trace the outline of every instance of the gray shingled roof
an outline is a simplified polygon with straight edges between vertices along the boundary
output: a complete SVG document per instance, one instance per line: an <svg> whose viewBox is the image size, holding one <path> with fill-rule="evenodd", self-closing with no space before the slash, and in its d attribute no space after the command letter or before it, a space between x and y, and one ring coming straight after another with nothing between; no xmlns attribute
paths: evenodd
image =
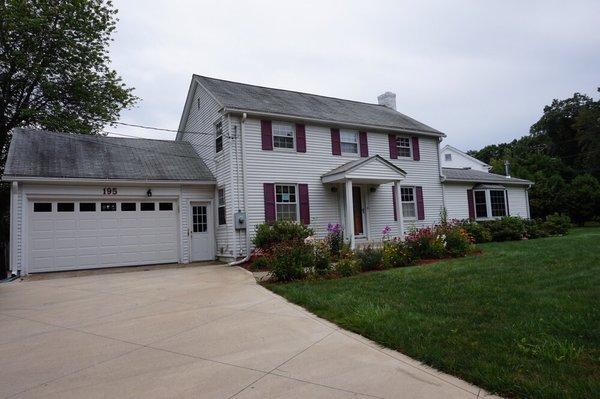
<svg viewBox="0 0 600 399"><path fill-rule="evenodd" d="M523 185L529 185L533 184L531 181L523 179L513 178L508 178L505 176L471 169L459 168L441 168L445 177L445 181L465 182L482 183L502 184Z"/></svg>
<svg viewBox="0 0 600 399"><path fill-rule="evenodd" d="M439 131L396 111L381 105L341 99L293 91L258 86L194 75L195 79L203 86L226 108L278 114L360 125L369 125L386 128L404 129L431 134L444 135Z"/></svg>
<svg viewBox="0 0 600 399"><path fill-rule="evenodd" d="M142 139L133 139L60 133L29 129L14 129L4 173L5 178L31 177L62 178L110 179L212 181L214 177L201 158L197 155L189 142Z"/></svg>

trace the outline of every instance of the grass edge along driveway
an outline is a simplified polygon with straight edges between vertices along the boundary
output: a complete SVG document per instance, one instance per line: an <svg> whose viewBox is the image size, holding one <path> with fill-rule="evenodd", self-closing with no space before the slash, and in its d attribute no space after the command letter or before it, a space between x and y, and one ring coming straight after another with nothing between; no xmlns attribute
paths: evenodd
<svg viewBox="0 0 600 399"><path fill-rule="evenodd" d="M508 397L561 398L592 398L600 394L600 228L574 228L567 236L525 241L483 244L479 246L483 251L483 255L442 261L434 264L382 271L334 280L306 281L283 284L265 284L269 289L348 330L358 333L384 346L401 352L445 372L455 375L490 391Z"/></svg>

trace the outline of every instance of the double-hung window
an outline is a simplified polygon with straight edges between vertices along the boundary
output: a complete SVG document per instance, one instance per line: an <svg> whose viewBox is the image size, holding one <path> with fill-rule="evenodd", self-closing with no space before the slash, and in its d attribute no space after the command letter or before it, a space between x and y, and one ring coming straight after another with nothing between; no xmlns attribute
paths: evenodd
<svg viewBox="0 0 600 399"><path fill-rule="evenodd" d="M298 218L298 211L296 189L296 185L288 185L278 184L275 186L276 218L278 220L289 220L296 221Z"/></svg>
<svg viewBox="0 0 600 399"><path fill-rule="evenodd" d="M412 219L416 218L416 205L415 192L414 187L401 187L401 192L402 212L403 218L408 219Z"/></svg>
<svg viewBox="0 0 600 399"><path fill-rule="evenodd" d="M398 157L402 157L411 158L412 154L411 141L409 137L397 136L396 139L396 145L397 149Z"/></svg>
<svg viewBox="0 0 600 399"><path fill-rule="evenodd" d="M344 153L358 154L358 136L357 132L353 131L342 130L340 133L341 148L341 152Z"/></svg>
<svg viewBox="0 0 600 399"><path fill-rule="evenodd" d="M507 216L506 195L505 190L499 190L489 189L483 190L474 190L475 217L478 218L500 217Z"/></svg>
<svg viewBox="0 0 600 399"><path fill-rule="evenodd" d="M290 123L278 122L272 122L273 148L288 149L295 149L295 129L294 125Z"/></svg>
<svg viewBox="0 0 600 399"><path fill-rule="evenodd" d="M222 151L223 147L223 131L222 122L218 121L215 125L215 152L218 153Z"/></svg>
<svg viewBox="0 0 600 399"><path fill-rule="evenodd" d="M219 188L218 191L218 224L220 225L224 225L227 223L226 216L226 211L225 192L224 188Z"/></svg>

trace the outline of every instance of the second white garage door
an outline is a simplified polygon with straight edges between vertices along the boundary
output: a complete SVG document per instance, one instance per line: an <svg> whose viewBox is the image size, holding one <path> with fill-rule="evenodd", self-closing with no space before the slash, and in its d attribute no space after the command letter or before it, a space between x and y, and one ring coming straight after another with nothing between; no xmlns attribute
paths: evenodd
<svg viewBox="0 0 600 399"><path fill-rule="evenodd" d="M29 224L28 263L30 272L38 272L108 267L178 262L178 227L176 201L133 201L78 200L40 201L29 202Z"/></svg>

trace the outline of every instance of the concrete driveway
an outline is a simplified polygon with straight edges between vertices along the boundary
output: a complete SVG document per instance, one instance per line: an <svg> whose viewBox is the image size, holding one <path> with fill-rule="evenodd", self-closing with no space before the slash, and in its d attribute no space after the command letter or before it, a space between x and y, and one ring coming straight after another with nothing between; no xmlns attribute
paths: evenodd
<svg viewBox="0 0 600 399"><path fill-rule="evenodd" d="M483 398L483 391L456 378L436 372L399 353L381 348L364 338L340 329L273 294L255 283L253 278L246 270L219 265L192 267L56 278L0 284L0 397L39 398L165 398L368 398Z"/></svg>

